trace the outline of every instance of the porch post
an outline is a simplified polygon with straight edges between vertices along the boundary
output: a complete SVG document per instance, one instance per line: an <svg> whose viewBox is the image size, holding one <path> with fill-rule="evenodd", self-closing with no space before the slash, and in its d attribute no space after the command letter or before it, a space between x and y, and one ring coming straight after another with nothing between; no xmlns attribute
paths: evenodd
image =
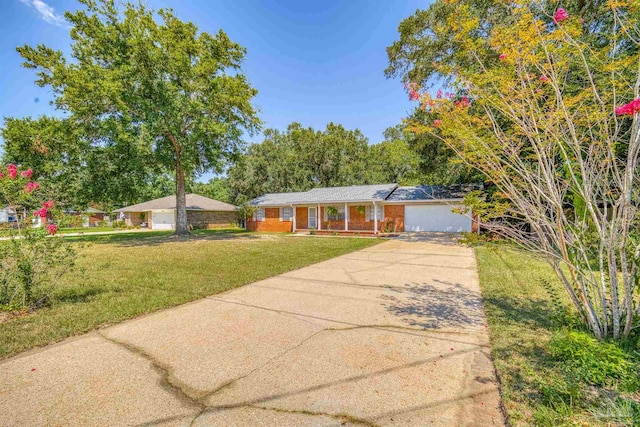
<svg viewBox="0 0 640 427"><path fill-rule="evenodd" d="M374 218L374 234L377 234L378 232L378 223L377 214L377 210L375 202L373 202Z"/></svg>
<svg viewBox="0 0 640 427"><path fill-rule="evenodd" d="M292 211L292 232L295 233L296 231L296 207L293 205L291 205Z"/></svg>
<svg viewBox="0 0 640 427"><path fill-rule="evenodd" d="M348 231L348 206L346 202L345 204L345 220L344 218L345 226L345 231Z"/></svg>
<svg viewBox="0 0 640 427"><path fill-rule="evenodd" d="M317 206L316 220L317 224L317 229L320 230L321 230L321 220L322 222L321 215L321 207L319 203Z"/></svg>

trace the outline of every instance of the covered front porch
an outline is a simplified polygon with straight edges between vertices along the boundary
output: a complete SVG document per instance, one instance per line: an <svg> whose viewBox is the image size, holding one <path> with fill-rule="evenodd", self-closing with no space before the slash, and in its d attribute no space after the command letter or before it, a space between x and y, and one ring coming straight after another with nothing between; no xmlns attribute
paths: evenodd
<svg viewBox="0 0 640 427"><path fill-rule="evenodd" d="M300 231L333 232L346 233L359 232L376 234L386 230L384 207L378 203L363 202L361 203L342 203L295 205L293 211L293 232Z"/></svg>

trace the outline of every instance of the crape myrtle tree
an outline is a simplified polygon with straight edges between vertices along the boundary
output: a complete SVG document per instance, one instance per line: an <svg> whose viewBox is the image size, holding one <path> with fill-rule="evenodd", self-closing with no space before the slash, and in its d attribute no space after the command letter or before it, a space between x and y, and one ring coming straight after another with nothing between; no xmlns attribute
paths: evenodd
<svg viewBox="0 0 640 427"><path fill-rule="evenodd" d="M88 181L83 166L84 158L87 147L72 125L64 119L43 116L36 118L5 118L3 127L0 131L4 142L2 149L2 161L7 164L28 165L34 172L33 180L43 183L39 191L44 197L55 198L58 205L74 208L85 206L87 201L83 199L84 187Z"/></svg>
<svg viewBox="0 0 640 427"><path fill-rule="evenodd" d="M4 242L0 254L0 310L36 309L46 303L63 276L72 271L75 264L76 254L74 247L60 238L52 238L58 231L57 225L51 224L40 227L33 227L32 219L38 218L44 222L53 212L55 201L44 198L40 191L41 185L33 179L35 175L32 169L20 169L14 163L0 169L0 206L15 216L15 220L4 225L3 236L8 236L8 240Z"/></svg>
<svg viewBox="0 0 640 427"><path fill-rule="evenodd" d="M240 68L246 49L231 41L222 30L214 35L199 31L195 25L177 18L170 9L161 9L155 12L140 4L125 3L117 6L115 0L79 0L86 8L64 14L71 25L72 50L70 58L44 45L19 47L18 51L25 60L24 66L37 70L37 85L51 87L55 96L55 106L72 114L74 119L98 145L112 135L130 135L131 144L142 139L151 141L150 158L171 173L175 178L177 217L176 234L188 234L186 212L185 185L192 176L207 171L220 171L228 159L233 158L242 144L242 133L255 131L260 124L251 101L257 92L242 73Z"/></svg>
<svg viewBox="0 0 640 427"><path fill-rule="evenodd" d="M419 109L429 112L430 120L414 120L413 131L437 137L466 163L482 172L503 196L501 203L493 206L473 196L468 202L485 218L485 225L529 250L543 255L550 263L584 321L598 338L624 339L637 327L640 313L640 237L638 231L638 158L640 151L640 21L640 4L632 1L610 1L600 12L597 25L562 8L550 9L540 2L507 2L502 19L487 30L467 2L446 2L455 11L439 23L439 28L465 57L465 61L430 64L435 71L447 77L452 94L439 92L433 97L416 83L409 83L410 96L419 102Z"/></svg>

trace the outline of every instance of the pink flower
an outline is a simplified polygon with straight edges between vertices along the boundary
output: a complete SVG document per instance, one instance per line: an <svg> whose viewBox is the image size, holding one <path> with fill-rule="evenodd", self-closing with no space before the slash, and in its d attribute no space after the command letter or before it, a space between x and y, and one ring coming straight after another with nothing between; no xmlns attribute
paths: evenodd
<svg viewBox="0 0 640 427"><path fill-rule="evenodd" d="M42 218L46 218L48 212L46 208L42 208L34 212L34 216L37 216Z"/></svg>
<svg viewBox="0 0 640 427"><path fill-rule="evenodd" d="M29 182L26 184L25 191L25 192L30 193L40 188L39 184L36 182Z"/></svg>
<svg viewBox="0 0 640 427"><path fill-rule="evenodd" d="M630 115L632 116L639 112L640 112L640 98L638 98L626 104L619 107L615 108L615 113L622 116L626 115Z"/></svg>
<svg viewBox="0 0 640 427"><path fill-rule="evenodd" d="M556 24L568 19L569 16L565 9L561 8L558 8L555 13L553 17L553 19Z"/></svg>
<svg viewBox="0 0 640 427"><path fill-rule="evenodd" d="M52 200L50 200L42 203L42 207L45 209L49 209L53 208L54 204L54 201Z"/></svg>
<svg viewBox="0 0 640 427"><path fill-rule="evenodd" d="M9 164L7 167L8 176L12 179L16 178L17 174L18 174L18 170L17 166L13 164Z"/></svg>
<svg viewBox="0 0 640 427"><path fill-rule="evenodd" d="M441 126L442 122L440 119L436 119L437 120L434 120L433 125L435 128L436 126L436 128Z"/></svg>
<svg viewBox="0 0 640 427"><path fill-rule="evenodd" d="M502 61L506 60L507 59L507 55L504 53L503 53L499 55L499 59Z"/></svg>
<svg viewBox="0 0 640 427"><path fill-rule="evenodd" d="M436 96L437 99L441 99L443 95L442 89L438 89Z"/></svg>
<svg viewBox="0 0 640 427"><path fill-rule="evenodd" d="M33 174L33 173L32 169L30 169L23 171L21 174L21 176L27 178L31 178Z"/></svg>
<svg viewBox="0 0 640 427"><path fill-rule="evenodd" d="M58 226L54 224L48 224L46 228L46 232L50 235L54 235L56 234L58 230Z"/></svg>
<svg viewBox="0 0 640 427"><path fill-rule="evenodd" d="M545 75L541 75L539 79L540 81L544 82L549 81L549 78Z"/></svg>
<svg viewBox="0 0 640 427"><path fill-rule="evenodd" d="M416 91L414 90L410 90L409 93L409 99L412 101L414 101L420 98L420 94Z"/></svg>
<svg viewBox="0 0 640 427"><path fill-rule="evenodd" d="M4 178L4 175L1 171L0 174L0 178Z"/></svg>
<svg viewBox="0 0 640 427"><path fill-rule="evenodd" d="M469 106L470 104L468 97L464 96L461 99L461 100L455 102L455 104L456 106L464 108Z"/></svg>

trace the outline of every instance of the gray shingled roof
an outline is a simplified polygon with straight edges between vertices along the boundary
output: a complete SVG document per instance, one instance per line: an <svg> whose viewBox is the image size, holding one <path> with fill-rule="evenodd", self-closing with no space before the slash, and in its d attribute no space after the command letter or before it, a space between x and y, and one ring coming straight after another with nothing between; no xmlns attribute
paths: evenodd
<svg viewBox="0 0 640 427"><path fill-rule="evenodd" d="M338 187L316 188L306 192L286 193L272 193L263 195L252 200L248 203L255 206L274 206L292 204L317 203L342 202L373 201L381 201L386 199L393 191L397 186L397 184L379 184L371 185Z"/></svg>
<svg viewBox="0 0 640 427"><path fill-rule="evenodd" d="M462 199L467 194L472 191L484 189L482 184L464 184L460 185L449 185L445 186L435 185L426 185L399 187L387 198L387 201L416 201Z"/></svg>
<svg viewBox="0 0 640 427"><path fill-rule="evenodd" d="M187 210L212 211L233 211L237 208L230 204L195 194L186 194L186 200ZM119 209L114 210L113 212L141 212L153 210L168 210L176 208L176 196L172 195L138 204L129 206Z"/></svg>
<svg viewBox="0 0 640 427"><path fill-rule="evenodd" d="M306 192L292 192L290 193L271 193L263 195L251 200L249 203L250 205L263 206L271 206L286 205L291 204L296 201L302 198Z"/></svg>

